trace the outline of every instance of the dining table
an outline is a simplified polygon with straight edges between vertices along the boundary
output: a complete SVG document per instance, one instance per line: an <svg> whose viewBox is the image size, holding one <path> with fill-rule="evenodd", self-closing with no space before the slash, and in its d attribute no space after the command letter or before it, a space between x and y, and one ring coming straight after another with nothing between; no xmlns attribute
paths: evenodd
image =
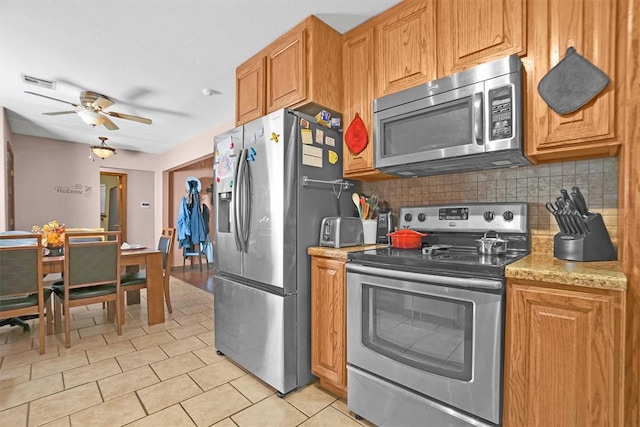
<svg viewBox="0 0 640 427"><path fill-rule="evenodd" d="M148 324L152 325L165 322L162 259L162 252L156 249L143 248L141 249L121 250L120 261L121 266L129 268L138 268L143 265L145 265L147 281L147 306ZM46 256L42 258L43 270L43 274L64 273L64 255L60 256ZM130 304L132 300L128 298Z"/></svg>

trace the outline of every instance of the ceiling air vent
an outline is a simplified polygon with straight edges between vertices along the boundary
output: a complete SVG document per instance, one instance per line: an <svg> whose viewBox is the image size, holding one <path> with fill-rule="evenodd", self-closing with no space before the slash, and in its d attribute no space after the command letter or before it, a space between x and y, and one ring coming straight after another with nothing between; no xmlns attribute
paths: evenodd
<svg viewBox="0 0 640 427"><path fill-rule="evenodd" d="M43 79L23 74L22 73L22 78L25 83L31 84L44 88L55 90L56 86L56 82Z"/></svg>

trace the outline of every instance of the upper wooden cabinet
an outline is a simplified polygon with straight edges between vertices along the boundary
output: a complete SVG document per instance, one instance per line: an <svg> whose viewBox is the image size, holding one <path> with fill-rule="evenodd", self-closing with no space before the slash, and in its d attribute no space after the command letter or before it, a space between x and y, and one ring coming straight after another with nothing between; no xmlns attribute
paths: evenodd
<svg viewBox="0 0 640 427"><path fill-rule="evenodd" d="M343 144L343 173L345 177L367 180L382 179L389 179L393 177L378 172L373 166L373 130L372 123L373 109L372 104L374 97L374 25L359 26L343 36L342 58L343 72L343 92L344 96L343 103L343 124L345 131L351 123L357 112L366 126L369 138L369 142L367 146L361 153L355 154L350 151L346 144Z"/></svg>
<svg viewBox="0 0 640 427"><path fill-rule="evenodd" d="M236 91L237 95L236 110L236 122L240 123L244 123L260 117L265 113L265 98L264 94L265 76L265 59L262 57L254 57L247 61L236 69Z"/></svg>
<svg viewBox="0 0 640 427"><path fill-rule="evenodd" d="M617 15L627 13L622 6L627 2L615 0L545 0L529 2L529 23L530 39L526 66L529 78L527 91L528 99L526 154L535 161L549 161L565 159L576 159L616 154L622 141L624 101L622 91L624 84L624 37L616 38L616 27L626 28L623 18L617 26ZM562 115L555 113L538 94L537 89L540 79L564 57L568 47L573 47L583 56L607 74L611 80L607 88L588 104L572 114Z"/></svg>
<svg viewBox="0 0 640 427"><path fill-rule="evenodd" d="M585 426L622 426L623 331L622 320L625 310L624 292L585 288L577 289L538 282L508 280L507 291L503 417L505 427L538 426L580 427Z"/></svg>
<svg viewBox="0 0 640 427"><path fill-rule="evenodd" d="M340 34L314 16L310 16L302 22L259 52L236 69L236 124L238 125L282 108L289 107L314 115L323 107L335 114L342 112L342 75L341 58L342 39Z"/></svg>
<svg viewBox="0 0 640 427"><path fill-rule="evenodd" d="M290 31L273 43L266 57L267 83L266 89L267 111L269 112L295 104L305 99L306 95L306 74L307 68L305 50L305 28L299 28Z"/></svg>
<svg viewBox="0 0 640 427"><path fill-rule="evenodd" d="M394 177L378 172L374 167L373 100L378 97L399 91L433 79L436 75L434 9L434 0L409 0L401 3L350 31L343 36L343 55L342 59L344 82L343 118L345 131L358 112L367 128L370 143L361 153L353 154L344 143L343 150L343 173L345 177L367 181L393 179Z"/></svg>
<svg viewBox="0 0 640 427"><path fill-rule="evenodd" d="M435 0L408 0L400 3L377 16L374 21L376 42L374 52L375 62L375 98L392 93L432 80L436 77L436 51Z"/></svg>
<svg viewBox="0 0 640 427"><path fill-rule="evenodd" d="M526 52L526 5L525 0L437 0L436 6L437 22L438 77L442 77L507 55L516 54L523 56Z"/></svg>

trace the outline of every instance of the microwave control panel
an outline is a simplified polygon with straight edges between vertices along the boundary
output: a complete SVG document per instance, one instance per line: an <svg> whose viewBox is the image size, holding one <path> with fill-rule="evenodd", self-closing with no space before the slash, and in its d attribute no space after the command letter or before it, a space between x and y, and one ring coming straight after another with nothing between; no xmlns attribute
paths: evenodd
<svg viewBox="0 0 640 427"><path fill-rule="evenodd" d="M513 96L511 85L489 90L489 101L491 108L490 114L491 116L491 122L490 140L495 140L511 138L513 135Z"/></svg>

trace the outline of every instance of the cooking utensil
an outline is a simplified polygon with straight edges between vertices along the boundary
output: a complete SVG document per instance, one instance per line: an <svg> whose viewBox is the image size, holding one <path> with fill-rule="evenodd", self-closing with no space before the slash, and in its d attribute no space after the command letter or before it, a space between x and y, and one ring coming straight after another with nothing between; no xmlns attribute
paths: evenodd
<svg viewBox="0 0 640 427"><path fill-rule="evenodd" d="M570 196L566 189L561 189L560 191L562 196L565 201L571 200Z"/></svg>
<svg viewBox="0 0 640 427"><path fill-rule="evenodd" d="M476 240L476 245L478 252L483 255L496 255L503 254L507 251L508 241L499 237L498 233L492 230L488 230L490 231L485 232L482 238ZM488 233L494 233L496 237L488 237Z"/></svg>
<svg viewBox="0 0 640 427"><path fill-rule="evenodd" d="M370 207L371 217L372 219L376 217L378 212L377 209L378 209L379 195L375 192L373 192L371 196L369 201L370 203Z"/></svg>
<svg viewBox="0 0 640 427"><path fill-rule="evenodd" d="M388 233L387 236L391 237L391 243L394 248L405 249L419 249L422 245L422 238L428 235L427 234L418 232L414 230L406 229L402 229L392 233Z"/></svg>
<svg viewBox="0 0 640 427"><path fill-rule="evenodd" d="M370 219L369 215L370 213L370 207L369 203L366 203L366 201L362 207L362 219Z"/></svg>
<svg viewBox="0 0 640 427"><path fill-rule="evenodd" d="M357 208L360 219L363 219L362 214L362 210L360 204L360 197L358 193L354 192L352 195L352 200L354 204Z"/></svg>

